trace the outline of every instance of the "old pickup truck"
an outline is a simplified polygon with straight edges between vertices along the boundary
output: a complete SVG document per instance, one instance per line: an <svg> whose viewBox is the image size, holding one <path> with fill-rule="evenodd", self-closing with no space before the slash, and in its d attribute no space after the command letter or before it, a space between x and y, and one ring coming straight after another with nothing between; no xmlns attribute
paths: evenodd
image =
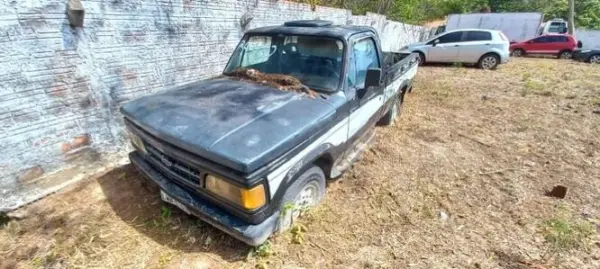
<svg viewBox="0 0 600 269"><path fill-rule="evenodd" d="M416 54L382 52L379 38L373 27L337 26L326 20L289 21L281 26L264 27L247 31L232 55L222 75L128 102L121 109L135 151L129 155L132 164L147 178L158 185L163 200L176 206L250 245L258 246L275 232L288 229L304 209L318 205L325 196L326 180L337 178L348 169L372 136L375 124L390 125L398 115L406 93L410 91L418 66Z"/></svg>

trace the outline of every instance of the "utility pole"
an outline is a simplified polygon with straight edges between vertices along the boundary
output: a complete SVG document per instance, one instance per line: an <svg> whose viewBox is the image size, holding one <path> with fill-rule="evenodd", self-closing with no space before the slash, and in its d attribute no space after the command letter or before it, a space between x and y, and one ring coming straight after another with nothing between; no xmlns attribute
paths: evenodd
<svg viewBox="0 0 600 269"><path fill-rule="evenodd" d="M574 34L574 12L575 14L574 7L575 6L574 4L575 0L569 0L568 5L569 3L568 18L568 33L572 35Z"/></svg>

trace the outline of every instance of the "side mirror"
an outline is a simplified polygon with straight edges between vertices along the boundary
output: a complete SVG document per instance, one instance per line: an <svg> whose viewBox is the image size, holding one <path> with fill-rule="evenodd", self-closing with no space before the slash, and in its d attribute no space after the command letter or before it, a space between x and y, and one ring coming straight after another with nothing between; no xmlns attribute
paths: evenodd
<svg viewBox="0 0 600 269"><path fill-rule="evenodd" d="M435 41L434 39L432 46L434 46L435 47L440 41L441 40L437 39Z"/></svg>
<svg viewBox="0 0 600 269"><path fill-rule="evenodd" d="M381 84L381 78L382 72L381 68L369 68L367 71L366 75L365 84L365 88L367 88L373 86L380 86Z"/></svg>

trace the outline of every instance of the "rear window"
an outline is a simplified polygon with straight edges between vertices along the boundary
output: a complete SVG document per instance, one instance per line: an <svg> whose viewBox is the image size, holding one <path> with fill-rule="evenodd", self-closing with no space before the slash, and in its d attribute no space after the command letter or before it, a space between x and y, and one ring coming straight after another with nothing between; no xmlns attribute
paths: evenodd
<svg viewBox="0 0 600 269"><path fill-rule="evenodd" d="M490 32L482 31L468 31L466 35L465 41L487 41L492 39L491 33Z"/></svg>

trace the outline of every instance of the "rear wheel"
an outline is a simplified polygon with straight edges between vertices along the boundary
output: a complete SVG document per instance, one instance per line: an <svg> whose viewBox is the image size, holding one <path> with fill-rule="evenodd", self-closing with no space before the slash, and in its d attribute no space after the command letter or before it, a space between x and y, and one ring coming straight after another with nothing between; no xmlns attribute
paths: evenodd
<svg viewBox="0 0 600 269"><path fill-rule="evenodd" d="M589 59L589 62L593 64L600 64L600 54L594 54L596 55L592 55Z"/></svg>
<svg viewBox="0 0 600 269"><path fill-rule="evenodd" d="M491 70L496 69L500 62L500 59L497 55L493 54L486 54L480 58L478 65L481 69L487 70Z"/></svg>
<svg viewBox="0 0 600 269"><path fill-rule="evenodd" d="M392 106L384 116L379 120L378 124L384 126L390 126L394 124L396 119L397 118L398 118L401 113L406 92L406 88L401 88L400 92L396 98L393 102Z"/></svg>
<svg viewBox="0 0 600 269"><path fill-rule="evenodd" d="M570 51L563 51L559 53L558 58L561 59L571 59L573 55L574 54Z"/></svg>
<svg viewBox="0 0 600 269"><path fill-rule="evenodd" d="M512 56L517 57L521 57L525 55L525 51L522 49L517 49L512 52Z"/></svg>

